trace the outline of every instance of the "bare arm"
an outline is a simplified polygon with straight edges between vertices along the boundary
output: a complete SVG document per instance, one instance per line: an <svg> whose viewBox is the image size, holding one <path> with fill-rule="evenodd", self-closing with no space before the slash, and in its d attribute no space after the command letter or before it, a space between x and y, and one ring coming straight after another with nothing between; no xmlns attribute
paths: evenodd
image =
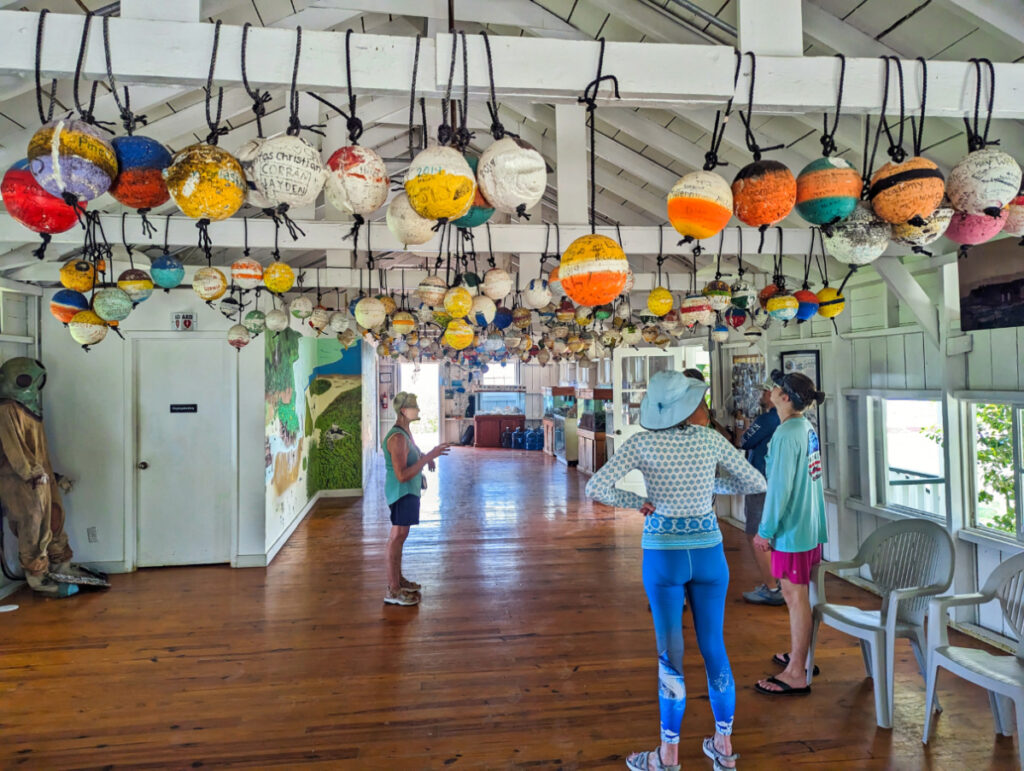
<svg viewBox="0 0 1024 771"><path fill-rule="evenodd" d="M411 466L406 466L406 460L408 456L408 443L404 434L396 433L388 440L387 447L390 454L395 475L400 483L408 482L419 474L425 466L431 463L436 458L447 453L448 445L439 445L429 452L423 455Z"/></svg>

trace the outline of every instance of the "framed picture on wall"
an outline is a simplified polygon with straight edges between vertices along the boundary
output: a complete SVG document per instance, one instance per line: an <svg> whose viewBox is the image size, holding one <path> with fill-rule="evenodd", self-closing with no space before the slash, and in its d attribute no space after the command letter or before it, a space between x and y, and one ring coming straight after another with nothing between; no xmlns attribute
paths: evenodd
<svg viewBox="0 0 1024 771"><path fill-rule="evenodd" d="M392 381L392 373L388 372L379 372L379 382L382 384L390 384Z"/></svg>
<svg viewBox="0 0 1024 771"><path fill-rule="evenodd" d="M811 379L817 389L821 390L819 352L815 350L806 350L804 351L796 351L782 352L780 356L781 368L784 374L797 373L803 374Z"/></svg>

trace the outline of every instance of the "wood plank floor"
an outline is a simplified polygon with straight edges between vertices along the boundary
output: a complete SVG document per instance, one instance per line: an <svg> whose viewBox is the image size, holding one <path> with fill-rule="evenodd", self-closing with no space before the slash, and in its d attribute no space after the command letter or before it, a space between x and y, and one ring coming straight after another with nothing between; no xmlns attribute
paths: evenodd
<svg viewBox="0 0 1024 771"><path fill-rule="evenodd" d="M0 617L0 768L293 768L386 769L622 768L626 753L655 746L658 732L654 639L641 582L640 515L611 510L583 498L584 477L538 453L454 449L424 497L423 522L407 542L406 573L426 586L419 608L383 606L382 548L388 525L379 490L362 500L326 502L308 518L269 569L192 568L152 569L114 578L114 589L61 601L38 599L25 589L12 598L22 609ZM786 609L749 606L739 596L756 582L742 533L723 525L732 581L726 615L726 641L739 687L735 741L742 769L1015 769L1014 738L995 737L985 693L947 675L940 680L941 714L931 746L921 745L924 687L907 643L898 644L894 730L876 730L871 687L853 639L824 629L818 658L822 671L810 696L774 700L752 691L753 681L774 670L769 656L788 645ZM681 746L683 769L710 769L699 740L713 729L703 669L686 613L688 699ZM871 606L872 596L836 579L828 586L830 599Z"/></svg>

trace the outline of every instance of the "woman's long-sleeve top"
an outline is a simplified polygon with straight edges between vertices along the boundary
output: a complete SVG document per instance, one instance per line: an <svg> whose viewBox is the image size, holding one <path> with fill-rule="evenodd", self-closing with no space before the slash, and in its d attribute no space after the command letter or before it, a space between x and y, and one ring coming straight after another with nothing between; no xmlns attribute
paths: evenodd
<svg viewBox="0 0 1024 771"><path fill-rule="evenodd" d="M655 512L645 519L642 547L652 549L681 549L702 548L718 544L723 540L712 505L712 494L752 494L766 492L765 478L719 432L700 426L688 426L660 431L645 431L630 437L589 481L586 487L586 495L608 505L638 509L648 500L655 505ZM635 468L643 474L647 491L646 498L615 488L616 482Z"/></svg>

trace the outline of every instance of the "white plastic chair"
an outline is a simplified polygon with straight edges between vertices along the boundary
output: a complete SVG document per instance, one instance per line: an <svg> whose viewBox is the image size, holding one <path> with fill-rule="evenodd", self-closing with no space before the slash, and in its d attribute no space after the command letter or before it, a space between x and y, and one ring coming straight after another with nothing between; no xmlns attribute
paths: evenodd
<svg viewBox="0 0 1024 771"><path fill-rule="evenodd" d="M867 676L873 679L877 726L884 728L892 727L894 647L895 638L909 638L922 678L926 675L924 619L929 598L948 590L952 582L954 566L954 544L948 532L939 524L924 519L907 519L890 522L874 531L864 542L853 560L820 564L812 581L813 623L807 666L807 684L811 684L818 631L821 622L860 640ZM862 610L853 606L830 604L825 599L825 573L869 565L872 582L883 599L881 610Z"/></svg>
<svg viewBox="0 0 1024 771"><path fill-rule="evenodd" d="M1011 736L1013 728L1008 712L1008 699L1014 703L1021 766L1024 767L1024 554L1018 554L999 565L991 574L980 592L933 599L929 605L928 668L926 692L926 712L922 742L927 743L932 729L938 671L941 667L987 690L997 733ZM949 645L947 631L948 607L981 604L998 598L1005 618L1019 639L1015 655L996 655L984 650Z"/></svg>

